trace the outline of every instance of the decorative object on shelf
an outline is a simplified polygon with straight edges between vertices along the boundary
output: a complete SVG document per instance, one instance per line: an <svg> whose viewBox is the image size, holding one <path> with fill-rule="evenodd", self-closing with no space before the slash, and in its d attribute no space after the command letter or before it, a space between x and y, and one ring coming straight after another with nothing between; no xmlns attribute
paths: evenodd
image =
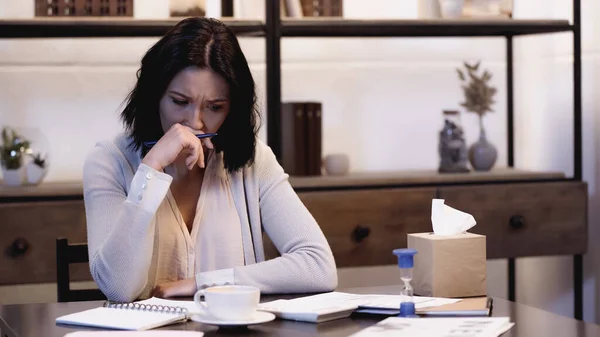
<svg viewBox="0 0 600 337"><path fill-rule="evenodd" d="M440 1L438 0L418 0L418 17L421 19L437 19L441 18Z"/></svg>
<svg viewBox="0 0 600 337"><path fill-rule="evenodd" d="M35 16L40 17L53 17L76 16L110 16L133 17L133 0L35 0Z"/></svg>
<svg viewBox="0 0 600 337"><path fill-rule="evenodd" d="M444 120L444 126L439 133L439 141L438 150L440 158L440 162L438 170L441 173L462 173L469 172L468 163L466 142L463 129L461 125L459 112L455 110L443 110Z"/></svg>
<svg viewBox="0 0 600 337"><path fill-rule="evenodd" d="M177 17L198 16L202 17L206 15L206 0L170 0L169 4L170 14L171 17Z"/></svg>
<svg viewBox="0 0 600 337"><path fill-rule="evenodd" d="M464 4L465 0L439 0L440 7L440 11L443 18L450 19L454 19L461 18L463 13Z"/></svg>
<svg viewBox="0 0 600 337"><path fill-rule="evenodd" d="M487 18L498 19L505 18L507 19L512 18L513 6L513 0L465 0L463 12L463 17L468 18Z"/></svg>
<svg viewBox="0 0 600 337"><path fill-rule="evenodd" d="M27 162L26 171L27 181L29 184L36 185L42 182L45 177L47 173L47 168L46 155L39 153L31 153L32 160L28 164Z"/></svg>
<svg viewBox="0 0 600 337"><path fill-rule="evenodd" d="M492 74L487 70L483 71L482 75L478 75L480 65L480 61L475 64L471 65L464 61L466 73L459 69L456 69L460 80L464 83L462 87L465 97L465 101L460 104L469 112L475 112L479 117L479 121L480 131L479 140L469 147L469 160L474 170L479 171L488 171L493 167L497 159L497 151L494 145L488 141L483 123L483 118L486 113L493 111L491 107L495 102L493 98L498 89L487 84L492 79Z"/></svg>
<svg viewBox="0 0 600 337"><path fill-rule="evenodd" d="M343 17L343 0L299 0L301 1L303 16L308 17Z"/></svg>
<svg viewBox="0 0 600 337"><path fill-rule="evenodd" d="M48 160L47 141L39 129L19 129L11 127L4 127L2 131L2 145L0 145L0 157L2 165L2 180L3 184L9 186L32 185L37 185L45 178L48 168Z"/></svg>
<svg viewBox="0 0 600 337"><path fill-rule="evenodd" d="M348 155L341 153L335 154L330 154L324 157L323 161L323 165L325 172L329 175L345 175L349 173L350 167L350 163Z"/></svg>
<svg viewBox="0 0 600 337"><path fill-rule="evenodd" d="M11 127L4 127L2 131L2 145L0 145L0 157L2 168L3 184L9 186L17 186L22 185L25 178L25 171L23 168L24 157L31 143Z"/></svg>

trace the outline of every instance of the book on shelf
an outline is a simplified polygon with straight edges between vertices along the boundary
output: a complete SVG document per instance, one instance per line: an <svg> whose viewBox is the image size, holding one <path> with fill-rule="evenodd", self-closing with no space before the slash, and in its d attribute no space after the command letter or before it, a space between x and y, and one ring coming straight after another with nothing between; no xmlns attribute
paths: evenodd
<svg viewBox="0 0 600 337"><path fill-rule="evenodd" d="M281 104L281 140L282 146L281 163L286 173L296 176L314 176L321 175L322 141L322 103L318 102L307 101L305 102L286 102Z"/></svg>
<svg viewBox="0 0 600 337"><path fill-rule="evenodd" d="M339 17L343 16L343 0L301 0L302 11L304 16L311 17Z"/></svg>

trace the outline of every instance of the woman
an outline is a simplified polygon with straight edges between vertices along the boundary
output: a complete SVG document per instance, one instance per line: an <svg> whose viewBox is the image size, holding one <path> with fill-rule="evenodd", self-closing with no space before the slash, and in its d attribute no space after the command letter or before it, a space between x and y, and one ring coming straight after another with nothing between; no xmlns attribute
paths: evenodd
<svg viewBox="0 0 600 337"><path fill-rule="evenodd" d="M254 83L247 62L233 33L220 21L204 18L188 18L178 24L151 48L143 58L136 85L129 95L121 116L127 132L111 141L99 142L86 158L83 175L91 274L109 300L127 301L154 296L191 296L199 289L214 285L239 284L256 286L264 293L316 292L333 290L337 285L336 265L330 248L318 225L291 187L284 172L269 147L257 139L258 119ZM263 228L281 254L279 258L265 261L262 239ZM200 140L195 135L217 132L217 136ZM157 140L151 148L143 143Z"/></svg>

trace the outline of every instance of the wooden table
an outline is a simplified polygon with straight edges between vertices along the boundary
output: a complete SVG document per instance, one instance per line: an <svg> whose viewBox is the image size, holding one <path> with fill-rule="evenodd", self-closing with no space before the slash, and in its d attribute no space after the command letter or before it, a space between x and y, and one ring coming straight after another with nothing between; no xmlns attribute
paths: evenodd
<svg viewBox="0 0 600 337"><path fill-rule="evenodd" d="M102 305L102 301L87 302L13 305L0 306L0 329L3 337L31 337L35 336L56 337L61 337L70 332L77 331L72 327L57 326L54 321L56 317L67 314L96 307ZM240 330L220 330L216 327L199 324L192 321L163 328L161 329L204 331L206 336L229 335L262 336L347 336L380 321L385 316L363 316L355 315L349 318L316 324L290 321L277 320L264 324ZM503 336L511 337L559 336L566 337L600 336L600 326L557 315L535 308L495 298L492 315L497 317L502 316L509 316L516 325ZM356 293L398 294L399 287L366 287L339 290ZM283 297L281 296L263 296L262 300L267 301Z"/></svg>

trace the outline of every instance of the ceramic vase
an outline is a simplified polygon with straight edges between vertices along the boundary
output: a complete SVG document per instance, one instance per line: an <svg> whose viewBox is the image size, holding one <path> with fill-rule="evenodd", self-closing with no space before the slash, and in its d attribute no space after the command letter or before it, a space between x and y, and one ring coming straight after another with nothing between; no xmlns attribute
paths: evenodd
<svg viewBox="0 0 600 337"><path fill-rule="evenodd" d="M349 159L348 155L344 154L332 154L325 157L323 161L323 165L327 174L330 175L344 175L348 173L350 165L349 163Z"/></svg>
<svg viewBox="0 0 600 337"><path fill-rule="evenodd" d="M40 166L34 163L29 163L26 167L26 176L28 184L37 185L42 182L47 173L47 169Z"/></svg>
<svg viewBox="0 0 600 337"><path fill-rule="evenodd" d="M481 124L480 129L480 135L479 140L470 146L469 151L469 160L472 167L475 171L489 171L494 165L497 159L497 152L496 148L492 143L488 141L485 130Z"/></svg>
<svg viewBox="0 0 600 337"><path fill-rule="evenodd" d="M440 7L440 11L443 18L452 19L457 19L462 17L464 5L465 0L439 0Z"/></svg>
<svg viewBox="0 0 600 337"><path fill-rule="evenodd" d="M25 180L25 172L22 167L18 169L7 169L3 167L2 170L2 184L6 186L22 186Z"/></svg>

